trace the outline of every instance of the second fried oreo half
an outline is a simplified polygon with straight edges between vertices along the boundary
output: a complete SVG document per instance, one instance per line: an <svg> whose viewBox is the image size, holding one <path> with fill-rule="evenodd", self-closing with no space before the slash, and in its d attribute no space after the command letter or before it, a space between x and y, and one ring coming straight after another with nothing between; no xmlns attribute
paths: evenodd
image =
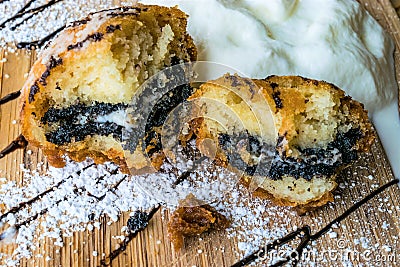
<svg viewBox="0 0 400 267"><path fill-rule="evenodd" d="M239 172L242 177L241 181L257 195L271 198L278 204L305 209L321 206L332 200L332 192L337 186L336 178L339 172L356 161L360 154L369 150L374 138L374 131L362 104L345 95L344 91L329 83L297 76L271 76L264 79L250 79L227 74L221 78L204 83L189 99L200 103L194 117L198 117L192 125L192 131L196 136L196 142L200 147L207 139L216 144L215 162ZM207 104L215 101L219 104Z"/></svg>

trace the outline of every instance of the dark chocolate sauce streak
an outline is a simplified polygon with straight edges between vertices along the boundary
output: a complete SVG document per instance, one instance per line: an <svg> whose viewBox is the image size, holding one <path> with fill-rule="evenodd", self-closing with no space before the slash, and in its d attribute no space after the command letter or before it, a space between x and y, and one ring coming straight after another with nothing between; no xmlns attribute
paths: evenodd
<svg viewBox="0 0 400 267"><path fill-rule="evenodd" d="M50 207L47 207L42 210L34 215L21 222L16 224L13 226L17 232L22 226L23 226L27 225L32 222L36 220L38 217L43 215L47 213ZM52 204L52 206L56 206L57 205L63 201L67 201L70 196L66 196L56 201ZM77 193L80 191L84 191L85 189L85 187L74 188L74 192Z"/></svg>
<svg viewBox="0 0 400 267"><path fill-rule="evenodd" d="M21 91L19 90L20 91L13 92L7 95L0 99L0 105L2 105L16 99L21 95Z"/></svg>
<svg viewBox="0 0 400 267"><path fill-rule="evenodd" d="M18 18L22 18L24 19L22 21L18 23L18 26L15 26L10 29L14 30L24 22L28 20L34 16L35 15L41 12L55 4L62 1L63 0L51 0L47 3L43 5L33 8L28 8L37 0L29 0L28 3L13 16L7 19L0 24L0 30L6 27L7 24L10 23L15 22ZM26 15L28 15L28 17L23 18Z"/></svg>
<svg viewBox="0 0 400 267"><path fill-rule="evenodd" d="M15 22L15 24L10 26L10 30L14 31L15 30L29 20L43 11L57 3L64 0L52 0L42 5L37 7L31 8L31 5L37 0L30 0L14 15L4 21L0 25L0 30L5 28L9 24ZM17 48L21 49L25 48L30 50L42 47L44 44L50 40L67 26L64 25L48 35L41 39L29 42L20 42L16 44ZM4 1L0 1L0 4L7 1L9 0ZM16 20L22 18L20 21L16 22Z"/></svg>
<svg viewBox="0 0 400 267"><path fill-rule="evenodd" d="M345 219L364 204L391 186L395 185L399 183L399 179L394 179L374 191L352 206L348 209L342 214L333 220L315 234L311 234L311 228L307 225L285 236L270 243L256 251L250 255L239 261L230 267L238 267L245 266L255 261L264 257L270 251L275 249L275 250L283 245L295 240L296 238L300 238L300 243L292 253L285 258L269 266L275 266L273 267L282 266L291 261L291 266L296 266L300 259L304 249L310 242L318 239L326 233L331 229L333 225L338 224Z"/></svg>
<svg viewBox="0 0 400 267"><path fill-rule="evenodd" d="M23 135L19 135L16 139L11 142L8 146L1 151L0 152L0 159L13 152L18 149L22 149L26 147L28 145L28 141L25 139Z"/></svg>
<svg viewBox="0 0 400 267"><path fill-rule="evenodd" d="M36 0L31 0L27 2L14 16L9 18L2 23L0 25L0 30L4 28L5 28L6 24L10 22L14 21L18 18L24 15L26 11L31 5Z"/></svg>
<svg viewBox="0 0 400 267"><path fill-rule="evenodd" d="M114 193L115 191L124 180L128 177L130 176L128 175L124 175L119 181L110 188L108 189L106 193L100 196L89 195L94 198L99 202L103 200L107 195L108 192Z"/></svg>
<svg viewBox="0 0 400 267"><path fill-rule="evenodd" d="M13 214L17 212L23 208L27 205L32 203L38 200L43 196L48 193L55 190L55 188L63 183L63 180L51 188L43 192L39 195L28 201L20 203L17 207L13 208L7 213L2 215L1 218L5 218L8 214L13 213ZM13 226L16 231L17 231L23 226L27 225L35 220L41 216L47 213L50 207L48 207L43 209L37 213L29 217L23 221L18 223ZM82 194L83 191L86 191L90 197L92 197L100 201L108 194L106 193L99 197L94 196L87 192L85 187L84 186L76 188L72 191L76 194ZM70 196L68 195L52 203L52 206L58 205L60 203L67 200ZM119 182L107 191L111 191L115 188L118 187L123 180L128 176L126 174ZM96 164L91 164L76 172L79 175L83 171ZM96 178L97 182L105 178L106 174ZM116 174L120 168L117 168L110 172L112 174ZM5 232L0 234L0 242L2 239L2 237L6 236Z"/></svg>
<svg viewBox="0 0 400 267"><path fill-rule="evenodd" d="M113 250L106 259L102 259L100 262L100 266L102 267L106 266L110 266L113 260L119 256L123 251L125 251L127 246L130 242L133 239L142 231L147 227L149 222L157 211L162 207L159 205L150 210L148 213L140 212L135 212L134 217L131 217L128 221L129 229L129 234L125 238L119 245L118 249ZM137 223L133 225L131 222L129 225L129 221Z"/></svg>
<svg viewBox="0 0 400 267"><path fill-rule="evenodd" d="M19 27L24 24L24 23L36 15L34 14L30 14L30 15L24 18L24 19L10 27L10 30L14 31Z"/></svg>
<svg viewBox="0 0 400 267"><path fill-rule="evenodd" d="M92 42L98 42L102 40L105 34L98 32L95 33L90 35L85 38L84 40L72 45L69 45L67 48L68 52L70 50L82 48L84 44L85 43L89 41Z"/></svg>
<svg viewBox="0 0 400 267"><path fill-rule="evenodd" d="M29 49L31 50L37 48L41 48L45 43L49 41L53 38L67 26L64 25L48 35L43 38L42 39L30 42L20 42L16 44L17 48L20 49Z"/></svg>
<svg viewBox="0 0 400 267"><path fill-rule="evenodd" d="M44 191L36 196L26 201L19 203L18 206L12 207L9 211L5 213L0 216L0 221L5 218L10 214L15 214L28 205L30 205L39 200L44 196L60 187L64 182L73 177L72 175L71 175L64 179L53 185L48 189ZM94 166L95 164L93 163L86 166L80 170L75 173L75 174L79 175L84 171L90 167Z"/></svg>
<svg viewBox="0 0 400 267"><path fill-rule="evenodd" d="M205 160L209 158L206 156L204 156L200 158L199 159L194 161L193 167L188 170L183 172L174 182L172 185L172 188L176 188L177 184L178 185L187 179L190 175L190 174L194 172L197 166L203 162Z"/></svg>
<svg viewBox="0 0 400 267"><path fill-rule="evenodd" d="M161 205L158 205L152 209L149 213L147 213L140 211L136 211L134 215L130 217L127 223L128 229L129 227L130 232L116 250L112 251L109 256L105 259L101 259L101 267L110 266L113 260L119 256L123 251L125 251L127 246L132 239L136 237L138 233L142 231L147 227L149 222L152 218L155 213L160 209ZM195 162L193 167L189 170L182 173L173 184L173 186L176 186L188 178L190 174L196 167L199 164L209 157L204 156L199 159ZM124 178L117 184L119 185Z"/></svg>

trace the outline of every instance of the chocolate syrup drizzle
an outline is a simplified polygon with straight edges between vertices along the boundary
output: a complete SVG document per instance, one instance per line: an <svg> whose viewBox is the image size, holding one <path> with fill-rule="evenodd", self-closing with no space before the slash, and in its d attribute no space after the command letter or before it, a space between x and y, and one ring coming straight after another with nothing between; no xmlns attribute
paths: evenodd
<svg viewBox="0 0 400 267"><path fill-rule="evenodd" d="M7 217L10 214L15 214L28 205L30 205L39 200L44 196L60 187L64 182L73 177L73 175L71 175L67 177L67 178L60 181L56 184L52 186L48 189L42 192L36 196L26 201L19 203L18 206L12 207L9 211L5 213L0 216L0 221ZM90 167L94 166L95 164L93 163L86 166L80 170L75 173L79 175L84 171Z"/></svg>
<svg viewBox="0 0 400 267"><path fill-rule="evenodd" d="M0 222L4 218L9 214L15 214L26 206L31 204L41 199L45 195L50 192L53 191L68 179L73 177L71 174L68 178L61 181L47 190L46 190L35 197L25 202L21 202L17 207L12 208L6 213L0 216ZM44 209L33 215L23 221L18 223L13 226L17 232L21 227L26 225L37 219L38 217L43 215L47 213L49 208L44 208ZM124 177L111 188L107 191L112 193L121 183L129 175L124 175ZM95 165L96 164L92 163L87 166L76 172L76 174L80 174L87 169ZM99 201L105 198L107 192L102 195L99 197L94 196L87 192L89 196L94 198ZM84 186L82 187L76 188L72 191L77 194L82 194L78 192L86 191ZM63 201L67 200L69 196L65 196L65 197L54 202L52 205L57 205ZM102 179L106 178L107 174L106 174L96 178L96 182L100 182ZM5 232L0 234L0 242L6 236ZM115 174L119 171L119 167L110 172L111 174Z"/></svg>
<svg viewBox="0 0 400 267"><path fill-rule="evenodd" d="M8 102L16 99L21 95L21 91L19 90L20 91L13 92L7 95L0 99L0 105L2 105Z"/></svg>
<svg viewBox="0 0 400 267"><path fill-rule="evenodd" d="M202 156L202 157L198 159L193 162L193 166L188 170L184 171L181 175L179 175L172 185L172 188L177 188L175 187L184 181L189 177L191 173L193 173L198 165L208 158L207 156Z"/></svg>
<svg viewBox="0 0 400 267"><path fill-rule="evenodd" d="M345 219L351 214L358 209L364 204L388 188L399 183L399 179L395 179L391 181L380 187L349 208L342 214L333 220L315 234L311 234L311 228L307 225L285 236L270 243L256 251L255 252L234 264L230 267L238 267L245 266L265 256L269 251L274 250L290 242L295 240L296 238L300 238L300 243L292 253L285 258L269 266L275 266L273 267L282 266L291 261L291 266L296 266L300 259L304 249L309 243L320 238L325 234L331 229L333 225L338 224Z"/></svg>
<svg viewBox="0 0 400 267"><path fill-rule="evenodd" d="M51 0L47 3L43 5L33 8L28 8L37 0L29 0L28 3L13 16L5 20L4 22L0 24L0 30L6 27L7 24L16 21L16 19L24 17L24 16L29 14L29 16L24 18L21 22L19 22L17 26L12 27L11 30L14 30L24 22L28 20L34 16L35 15L41 12L55 4L64 0Z"/></svg>
<svg viewBox="0 0 400 267"><path fill-rule="evenodd" d="M28 145L28 141L25 139L23 135L19 135L16 139L11 142L8 146L1 151L0 152L0 159L13 152L18 149L22 149L26 147Z"/></svg>
<svg viewBox="0 0 400 267"><path fill-rule="evenodd" d="M91 194L87 194L90 196L94 198L99 202L103 200L107 195L108 192L114 193L115 191L119 186L129 175L124 175L119 181L110 188L108 189L107 193L104 194L100 196L95 196ZM110 174L114 174L116 173L112 173Z"/></svg>
<svg viewBox="0 0 400 267"><path fill-rule="evenodd" d="M126 250L127 245L142 231L147 228L147 225L154 215L160 208L162 204L158 204L157 206L152 208L148 213L138 211L129 219L135 221L141 220L141 223L132 227L127 227L131 229L129 233L125 238L119 245L118 249L111 252L107 258L101 260L101 267L110 266L113 260L119 256L122 252ZM173 184L174 187L178 185L189 177L190 173L192 173L195 167L184 172L177 178ZM203 157L196 161L194 165L198 164L206 159L208 157ZM141 216L142 218L135 218L135 216ZM122 180L117 184L119 185ZM144 222L143 220L144 216ZM129 220L128 223L129 225Z"/></svg>
<svg viewBox="0 0 400 267"><path fill-rule="evenodd" d="M39 40L28 42L20 42L16 44L16 47L19 49L23 49L23 48L31 50L43 47L43 45L49 41L53 38L60 32L64 29L65 29L66 25L64 25L48 35L43 38Z"/></svg>
<svg viewBox="0 0 400 267"><path fill-rule="evenodd" d="M125 238L119 245L118 249L113 250L109 255L107 258L101 260L100 262L100 266L102 267L106 266L110 266L113 260L119 256L122 252L126 250L126 248L130 241L134 238L142 231L147 228L148 223L152 218L156 212L160 209L161 205L157 205L159 206L153 207L146 215L145 213L146 221L141 223L140 225L136 225L133 229L131 229L129 233ZM134 214L140 215L143 215L143 212L138 212Z"/></svg>
<svg viewBox="0 0 400 267"><path fill-rule="evenodd" d="M5 28L6 24L10 22L14 21L18 18L24 16L22 15L26 14L25 12L29 7L35 0L30 0L25 6L16 13L17 14L9 18L2 23L0 25L0 30L4 28Z"/></svg>
<svg viewBox="0 0 400 267"><path fill-rule="evenodd" d="M14 140L5 148L1 151L0 152L0 159L13 152L17 150L17 149L21 149L25 148L28 144L28 142L21 133L15 140ZM21 91L19 90L18 90L7 95L0 99L0 105L2 105L16 99L21 95Z"/></svg>

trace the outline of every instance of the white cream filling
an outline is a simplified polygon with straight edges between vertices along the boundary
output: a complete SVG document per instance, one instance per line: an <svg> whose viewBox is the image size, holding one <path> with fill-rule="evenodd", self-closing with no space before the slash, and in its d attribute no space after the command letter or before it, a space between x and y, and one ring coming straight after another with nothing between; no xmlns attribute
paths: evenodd
<svg viewBox="0 0 400 267"><path fill-rule="evenodd" d="M126 123L127 125L126 118L126 110L122 109L121 109L102 116L97 116L95 120L95 122L101 123L110 122L114 123L121 126L125 126Z"/></svg>

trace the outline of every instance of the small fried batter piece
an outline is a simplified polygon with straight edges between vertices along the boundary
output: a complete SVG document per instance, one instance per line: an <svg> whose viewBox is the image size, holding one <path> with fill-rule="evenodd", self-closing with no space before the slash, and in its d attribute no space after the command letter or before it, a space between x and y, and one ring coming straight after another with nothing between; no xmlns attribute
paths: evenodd
<svg viewBox="0 0 400 267"><path fill-rule="evenodd" d="M221 214L209 205L195 198L194 194L190 194L182 201L181 201L179 206L172 214L169 222L168 223L168 234L170 239L173 244L176 251L180 250L183 247L184 237L196 236L211 230L221 230L226 228L230 225L230 221L225 216Z"/></svg>

